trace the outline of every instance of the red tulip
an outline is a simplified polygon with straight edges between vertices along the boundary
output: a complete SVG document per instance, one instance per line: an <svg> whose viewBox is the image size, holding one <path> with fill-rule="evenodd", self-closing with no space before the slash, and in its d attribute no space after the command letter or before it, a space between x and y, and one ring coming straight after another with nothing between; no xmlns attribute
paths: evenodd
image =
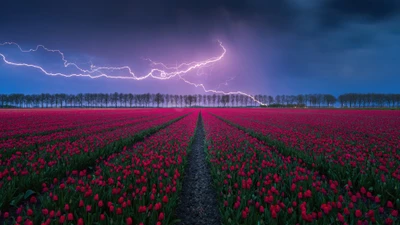
<svg viewBox="0 0 400 225"><path fill-rule="evenodd" d="M146 206L139 206L138 212L141 213L142 213L146 212L147 208Z"/></svg>
<svg viewBox="0 0 400 225"><path fill-rule="evenodd" d="M272 218L275 218L273 219L277 218L277 214L275 210L272 210L271 213Z"/></svg>
<svg viewBox="0 0 400 225"><path fill-rule="evenodd" d="M264 198L264 202L271 204L273 202L274 198L271 194L270 196L265 196Z"/></svg>
<svg viewBox="0 0 400 225"><path fill-rule="evenodd" d="M118 203L121 204L124 202L124 198L122 197L121 196L118 200Z"/></svg>
<svg viewBox="0 0 400 225"><path fill-rule="evenodd" d="M165 195L162 200L164 203L168 203L168 197Z"/></svg>
<svg viewBox="0 0 400 225"><path fill-rule="evenodd" d="M84 221L83 218L79 218L77 224L78 225L84 225Z"/></svg>
<svg viewBox="0 0 400 225"><path fill-rule="evenodd" d="M309 198L313 197L312 196L312 192L309 190L308 190L304 193L304 197Z"/></svg>
<svg viewBox="0 0 400 225"><path fill-rule="evenodd" d="M243 219L247 218L247 213L244 209L242 212L242 217Z"/></svg>
<svg viewBox="0 0 400 225"><path fill-rule="evenodd" d="M60 222L61 224L65 222L65 215L61 215L63 216L60 216L59 220L59 224Z"/></svg>
<svg viewBox="0 0 400 225"><path fill-rule="evenodd" d="M164 220L164 213L162 212L161 211L158 217L159 222L160 221Z"/></svg>
<svg viewBox="0 0 400 225"><path fill-rule="evenodd" d="M302 192L299 192L298 194L298 198L301 199L303 198L303 196Z"/></svg>
<svg viewBox="0 0 400 225"><path fill-rule="evenodd" d="M393 224L393 220L391 218L387 218L385 221L385 224L388 225L392 225Z"/></svg>
<svg viewBox="0 0 400 225"><path fill-rule="evenodd" d="M130 217L126 218L126 224L128 225L132 225L133 223L132 219L133 218Z"/></svg>
<svg viewBox="0 0 400 225"><path fill-rule="evenodd" d="M42 209L42 214L44 215L48 215L49 212L48 209Z"/></svg>
<svg viewBox="0 0 400 225"><path fill-rule="evenodd" d="M121 215L122 213L122 209L121 208L117 208L116 213L117 215Z"/></svg>
<svg viewBox="0 0 400 225"><path fill-rule="evenodd" d="M355 212L355 216L358 218L359 218L363 215L362 214L361 210L356 210Z"/></svg>
<svg viewBox="0 0 400 225"><path fill-rule="evenodd" d="M32 196L30 199L30 203L34 204L37 203L37 200L35 196Z"/></svg>
<svg viewBox="0 0 400 225"><path fill-rule="evenodd" d="M374 211L373 210L369 210L367 213L367 216L371 218L372 217L374 217Z"/></svg>
<svg viewBox="0 0 400 225"><path fill-rule="evenodd" d="M237 202L234 203L234 209L235 209L239 208L240 204L241 203L237 201Z"/></svg>
<svg viewBox="0 0 400 225"><path fill-rule="evenodd" d="M156 203L154 208L156 211L160 210L162 206L161 203Z"/></svg>
<svg viewBox="0 0 400 225"><path fill-rule="evenodd" d="M338 220L342 223L344 223L344 216L342 214L338 213L337 216Z"/></svg>
<svg viewBox="0 0 400 225"><path fill-rule="evenodd" d="M72 213L68 213L67 218L68 221L72 221L73 219L73 214Z"/></svg>

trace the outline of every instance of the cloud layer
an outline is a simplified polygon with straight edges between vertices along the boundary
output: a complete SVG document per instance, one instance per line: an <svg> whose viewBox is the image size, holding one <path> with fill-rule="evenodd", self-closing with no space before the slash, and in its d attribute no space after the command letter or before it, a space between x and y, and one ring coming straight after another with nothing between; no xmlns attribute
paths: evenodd
<svg viewBox="0 0 400 225"><path fill-rule="evenodd" d="M224 65L218 66L214 72L231 77L236 77L227 88L255 90L253 92L308 92L319 91L317 87L328 92L345 92L358 86L341 85L345 79L347 83L365 87L370 87L371 91L394 91L384 82L399 81L399 70L398 66L400 46L400 2L396 0L253 0L246 1L216 0L193 1L177 0L167 1L159 0L137 1L51 1L47 0L35 2L31 1L10 0L4 2L0 11L0 41L17 41L30 45L42 43L68 50L75 56L85 54L106 64L127 63L142 56L152 56L161 60L176 59L195 59L216 53L218 49L213 50L211 42L217 38L223 39L227 45L231 54ZM332 83L336 84L339 88L332 87Z"/></svg>

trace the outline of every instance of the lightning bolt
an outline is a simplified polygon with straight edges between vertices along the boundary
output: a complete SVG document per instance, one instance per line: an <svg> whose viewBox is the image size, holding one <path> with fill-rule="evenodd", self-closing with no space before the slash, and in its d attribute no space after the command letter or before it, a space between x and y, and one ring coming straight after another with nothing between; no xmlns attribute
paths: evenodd
<svg viewBox="0 0 400 225"><path fill-rule="evenodd" d="M212 93L228 95L238 94L243 95L262 105L266 105L254 98L254 96L240 91L228 92L210 89L207 89L204 84L199 84L191 82L184 78L188 73L197 69L197 73L199 76L199 69L212 66L215 63L221 60L225 55L227 51L220 41L218 41L223 53L216 57L212 57L203 61L195 61L187 63L182 63L175 66L167 66L165 63L155 62L150 59L144 59L151 62L151 65L156 68L151 69L147 74L140 76L136 76L135 74L129 66L113 67L100 66L100 67L90 64L90 69L83 69L75 63L68 62L63 52L57 49L50 49L42 45L38 45L33 49L24 50L20 45L14 42L8 42L0 43L0 46L12 45L17 47L22 53L28 53L35 52L41 49L51 53L55 53L59 55L65 68L71 67L79 71L78 73L73 73L67 74L59 72L52 72L48 71L41 66L34 64L9 61L3 53L0 53L0 58L8 65L34 68L39 70L49 76L78 77L87 77L93 79L101 78L116 79L136 80L140 81L148 78L152 78L162 80L166 80L177 77L186 83L196 87L200 87L207 93L213 92ZM127 71L130 76L114 76L106 73L103 71L117 71L115 70Z"/></svg>
<svg viewBox="0 0 400 225"><path fill-rule="evenodd" d="M235 91L227 92L211 89L207 89L204 84L199 84L191 82L186 79L185 80L182 76L178 77L186 83L196 87L200 87L202 88L204 92L208 93L212 92L211 93L227 95L237 95L237 94L246 96L248 97L259 104L262 105L266 106L266 104L258 100L253 96L244 92L240 91Z"/></svg>
<svg viewBox="0 0 400 225"><path fill-rule="evenodd" d="M222 83L219 84L216 89L217 90L223 85L228 86L228 82L229 82L235 79L235 77L231 77L231 78Z"/></svg>

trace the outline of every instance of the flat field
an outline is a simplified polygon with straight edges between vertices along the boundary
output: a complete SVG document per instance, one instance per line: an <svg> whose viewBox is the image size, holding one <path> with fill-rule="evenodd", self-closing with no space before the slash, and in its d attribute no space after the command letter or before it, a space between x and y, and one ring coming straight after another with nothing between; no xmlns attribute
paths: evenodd
<svg viewBox="0 0 400 225"><path fill-rule="evenodd" d="M194 224L230 224L399 224L400 194L400 111L361 110L249 109L203 108L199 109L66 109L0 110L0 224ZM203 206L214 203L201 199L215 199L215 208ZM195 195L197 201L191 201L187 195ZM199 174L210 179L197 179ZM200 153L198 148L204 148L205 154ZM201 195L196 195L192 190L198 190Z"/></svg>

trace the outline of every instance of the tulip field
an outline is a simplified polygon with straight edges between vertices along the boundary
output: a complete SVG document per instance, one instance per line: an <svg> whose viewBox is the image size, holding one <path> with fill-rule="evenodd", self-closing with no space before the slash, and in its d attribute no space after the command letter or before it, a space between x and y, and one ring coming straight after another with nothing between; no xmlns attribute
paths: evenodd
<svg viewBox="0 0 400 225"><path fill-rule="evenodd" d="M208 142L207 149L210 155L213 176L220 196L220 203L225 224L354 224L399 224L398 212L400 205L400 179L399 175L400 169L400 112L313 110L208 110L204 118Z"/></svg>
<svg viewBox="0 0 400 225"><path fill-rule="evenodd" d="M192 108L188 109L62 109L0 110L0 224L181 224L181 218L176 213L182 192L184 177L192 174L185 173L194 140L199 138L198 129L205 129L201 141L204 145L208 172L217 201L220 224L382 224L400 224L400 111L312 109L260 109Z"/></svg>

